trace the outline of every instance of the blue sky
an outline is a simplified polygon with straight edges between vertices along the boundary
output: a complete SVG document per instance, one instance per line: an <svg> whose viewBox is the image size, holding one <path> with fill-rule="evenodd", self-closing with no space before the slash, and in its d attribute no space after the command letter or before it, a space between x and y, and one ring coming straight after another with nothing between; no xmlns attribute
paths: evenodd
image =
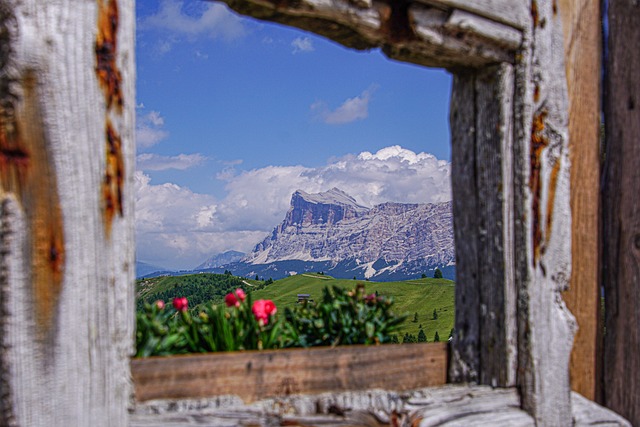
<svg viewBox="0 0 640 427"><path fill-rule="evenodd" d="M309 192L325 191L336 186L355 197L362 205L372 205L386 201L429 202L450 200L448 111L451 80L446 72L388 60L378 51L356 52L306 32L238 16L220 4L195 0L137 1L137 119L136 226L138 259L169 268L192 268L211 255L231 249L247 252L284 218L292 191L299 189Z"/></svg>

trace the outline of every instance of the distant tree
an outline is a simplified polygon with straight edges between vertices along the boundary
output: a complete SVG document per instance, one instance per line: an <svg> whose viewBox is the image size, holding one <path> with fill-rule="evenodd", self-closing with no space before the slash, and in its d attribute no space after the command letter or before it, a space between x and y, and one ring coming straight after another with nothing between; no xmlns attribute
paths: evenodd
<svg viewBox="0 0 640 427"><path fill-rule="evenodd" d="M225 270L224 273L226 275L230 275L228 276L232 275L231 271L227 270Z"/></svg>
<svg viewBox="0 0 640 427"><path fill-rule="evenodd" d="M427 278L426 274L424 273L422 273L421 278L423 279Z"/></svg>
<svg viewBox="0 0 640 427"><path fill-rule="evenodd" d="M434 320L436 320L438 317L436 309L434 307L432 318Z"/></svg>
<svg viewBox="0 0 640 427"><path fill-rule="evenodd" d="M256 274L255 280L258 281L259 281L259 276Z"/></svg>
<svg viewBox="0 0 640 427"><path fill-rule="evenodd" d="M379 295L378 291L376 289L375 291L375 296L378 297Z"/></svg>
<svg viewBox="0 0 640 427"><path fill-rule="evenodd" d="M353 280L357 280L356 275L355 277L354 275Z"/></svg>
<svg viewBox="0 0 640 427"><path fill-rule="evenodd" d="M418 322L418 314L419 313L415 312L413 320L414 324L416 322Z"/></svg>
<svg viewBox="0 0 640 427"><path fill-rule="evenodd" d="M439 342L440 340L440 338L437 330L435 333L434 340L434 342Z"/></svg>
<svg viewBox="0 0 640 427"><path fill-rule="evenodd" d="M271 278L269 278L266 282L265 280L265 285L269 285L273 283L273 279Z"/></svg>
<svg viewBox="0 0 640 427"><path fill-rule="evenodd" d="M419 331L417 338L417 342L427 342L427 338L425 333L423 329L421 328Z"/></svg>
<svg viewBox="0 0 640 427"><path fill-rule="evenodd" d="M405 333L402 343L416 343L417 341L416 337L414 335L407 333Z"/></svg>
<svg viewBox="0 0 640 427"><path fill-rule="evenodd" d="M443 278L442 271L438 268L436 268L434 272L433 278L439 279Z"/></svg>

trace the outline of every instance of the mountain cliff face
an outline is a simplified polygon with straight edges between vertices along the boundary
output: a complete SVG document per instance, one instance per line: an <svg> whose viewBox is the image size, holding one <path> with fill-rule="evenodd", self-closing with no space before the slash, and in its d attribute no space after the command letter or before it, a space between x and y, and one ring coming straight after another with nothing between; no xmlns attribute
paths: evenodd
<svg viewBox="0 0 640 427"><path fill-rule="evenodd" d="M243 258L245 254L241 252L235 251L228 251L223 253L215 255L211 257L201 264L195 268L198 270L211 269L219 267L238 261Z"/></svg>
<svg viewBox="0 0 640 427"><path fill-rule="evenodd" d="M292 196L290 208L282 222L242 260L241 264L254 269L249 273L276 276L275 271L290 268L295 269L287 272L321 271L340 277L358 277L394 280L419 275L435 268L454 265L455 259L452 222L451 202L435 204L417 204L385 203L369 208L359 205L352 197L335 188L323 193L313 194L297 191ZM235 265L234 273L238 274L237 269L242 265Z"/></svg>

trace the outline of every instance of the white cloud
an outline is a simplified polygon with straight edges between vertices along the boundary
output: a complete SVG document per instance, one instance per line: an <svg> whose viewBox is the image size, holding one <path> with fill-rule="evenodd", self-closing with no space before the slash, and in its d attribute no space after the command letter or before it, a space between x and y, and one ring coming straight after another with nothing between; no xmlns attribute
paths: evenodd
<svg viewBox="0 0 640 427"><path fill-rule="evenodd" d="M145 115L138 115L137 119L136 134L136 143L139 148L148 148L155 145L168 137L168 133L163 129L164 125L164 120L158 111L152 111ZM143 106L140 109L144 108L143 104L139 104Z"/></svg>
<svg viewBox="0 0 640 427"><path fill-rule="evenodd" d="M412 203L441 202L451 199L450 164L427 153L416 153L398 146L389 146L374 153L364 152L334 159L325 166L314 168L299 166L273 166L236 173L227 173L217 177L226 181L227 196L220 200L208 195L195 193L187 188L168 183L152 185L149 177L140 171L136 172L136 225L138 258L159 265L175 268L192 268L213 254L232 249L248 252L282 221L289 206L291 195L297 188L312 193L338 187L352 196L361 204L369 206L389 201Z"/></svg>
<svg viewBox="0 0 640 427"><path fill-rule="evenodd" d="M364 90L360 95L346 100L339 107L332 111L323 100L313 103L310 108L315 117L328 124L344 124L363 119L368 118L368 107L373 94L377 88L377 85L371 85L368 89Z"/></svg>
<svg viewBox="0 0 640 427"><path fill-rule="evenodd" d="M152 170L157 171L171 169L183 170L202 164L207 158L199 153L193 154L180 154L176 156L165 156L149 153L144 153L137 156L136 161L137 168L140 170Z"/></svg>
<svg viewBox="0 0 640 427"><path fill-rule="evenodd" d="M315 50L311 39L307 37L298 37L292 41L291 44L293 48L292 54L311 52Z"/></svg>
<svg viewBox="0 0 640 427"><path fill-rule="evenodd" d="M229 40L235 39L244 35L246 31L239 17L231 12L226 6L219 3L207 2L190 4L191 8L185 7L185 2L176 0L161 0L158 12L141 20L138 25L139 30L158 30L170 33L174 36L187 36L191 41L200 36L204 36L212 38L221 38Z"/></svg>

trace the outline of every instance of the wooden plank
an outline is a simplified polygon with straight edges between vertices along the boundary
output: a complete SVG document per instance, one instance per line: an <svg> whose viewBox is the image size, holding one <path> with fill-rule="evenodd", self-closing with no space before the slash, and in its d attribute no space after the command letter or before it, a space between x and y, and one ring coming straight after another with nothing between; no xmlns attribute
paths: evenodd
<svg viewBox="0 0 640 427"><path fill-rule="evenodd" d="M447 68L465 66L478 67L490 64L515 61L515 51L520 45L522 39L520 30L501 21L481 16L467 7L452 12L426 5L421 2L400 3L391 1L373 3L338 0L329 2L322 0L292 0L276 2L266 2L259 0L222 0L236 12L260 19L297 27L325 37L354 49L364 49L381 48L385 54L391 58L426 66ZM496 9L498 4L491 5L491 1L481 0L479 10ZM510 6L507 10L518 10Z"/></svg>
<svg viewBox="0 0 640 427"><path fill-rule="evenodd" d="M523 50L516 71L514 163L515 237L515 274L518 291L518 384L522 394L522 406L535 418L537 425L571 425L570 383L568 369L575 328L575 320L564 304L560 294L568 288L571 271L571 238L570 187L567 126L568 122L568 105L560 20L553 0L537 0L525 38L531 41L531 49Z"/></svg>
<svg viewBox="0 0 640 427"><path fill-rule="evenodd" d="M640 199L638 192L640 185L640 83L638 76L640 57L637 47L640 42L640 15L637 2L610 1L608 12L609 31L605 83L605 122L606 156L604 172L603 205L603 279L605 290L605 324L606 328L604 348L604 404L627 418L634 425L640 425L640 352L636 351L640 348Z"/></svg>
<svg viewBox="0 0 640 427"><path fill-rule="evenodd" d="M479 15L494 21L502 23L518 29L524 29L528 23L529 19L529 10L530 2L522 0L476 0L472 1L466 0L413 0L417 3L432 5L447 9L459 9Z"/></svg>
<svg viewBox="0 0 640 427"><path fill-rule="evenodd" d="M454 233L456 253L455 330L451 348L450 381L455 382L469 382L478 381L481 370L479 350L480 330L480 288L477 231L479 227L477 214L476 149L476 126L475 83L476 73L472 70L462 70L453 75L453 85L450 106L451 152L452 162L452 201Z"/></svg>
<svg viewBox="0 0 640 427"><path fill-rule="evenodd" d="M2 311L0 318L0 409L0 425L98 426L127 425L130 388L128 359L133 346L133 191L135 98L134 37L134 1L116 0L48 2L0 0L0 192L0 287Z"/></svg>
<svg viewBox="0 0 640 427"><path fill-rule="evenodd" d="M507 387L515 385L517 364L516 291L514 275L513 220L513 126L512 121L514 85L513 68L509 63L486 68L478 72L475 83L476 122L477 136L475 149L476 153L477 209L474 213L478 217L479 225L476 234L478 241L479 288L480 300L480 359L482 368L480 383L494 386Z"/></svg>
<svg viewBox="0 0 640 427"><path fill-rule="evenodd" d="M572 389L592 400L596 399L597 380L596 376L597 358L597 345L600 314L599 270L598 249L600 165L600 89L601 58L600 4L599 0L559 0L559 10L563 23L565 61L569 100L569 145L571 165L572 261L570 289L562 295L568 308L576 318L578 326L570 361L570 376Z"/></svg>
<svg viewBox="0 0 640 427"><path fill-rule="evenodd" d="M517 364L516 297L513 250L513 179L512 162L513 128L512 124L514 79L512 67L507 63L477 71L461 71L455 75L451 105L452 157L452 179L454 222L454 233L456 241L456 332L453 339L450 377L453 382L475 381L495 386L515 386Z"/></svg>
<svg viewBox="0 0 640 427"><path fill-rule="evenodd" d="M335 390L362 390L376 388L407 390L420 387L446 384L447 362L447 343L430 343L374 346L347 346L335 348L320 348L228 353L135 359L131 363L136 399L142 401L153 399L193 398L230 394L238 396L246 401L253 401L272 396L284 396L300 393L318 393Z"/></svg>
<svg viewBox="0 0 640 427"><path fill-rule="evenodd" d="M458 10L454 10L450 15L444 27L458 32L466 32L491 41L496 44L514 50L520 47L522 40L522 32L511 27L501 24L495 22L474 14Z"/></svg>
<svg viewBox="0 0 640 427"><path fill-rule="evenodd" d="M446 385L441 387L425 388L400 393L386 390L369 390L361 392L335 392L316 395L293 395L281 398L266 399L247 405L235 396L222 396L208 399L158 400L138 403L132 414L130 427L182 427L200 425L214 426L247 425L360 426L365 427L394 425L427 427L432 426L535 426L533 418L520 408L520 401L517 389L513 388L504 389L473 385ZM577 394L572 394L572 418L576 427L600 425L630 427L629 423L609 410L599 406Z"/></svg>

